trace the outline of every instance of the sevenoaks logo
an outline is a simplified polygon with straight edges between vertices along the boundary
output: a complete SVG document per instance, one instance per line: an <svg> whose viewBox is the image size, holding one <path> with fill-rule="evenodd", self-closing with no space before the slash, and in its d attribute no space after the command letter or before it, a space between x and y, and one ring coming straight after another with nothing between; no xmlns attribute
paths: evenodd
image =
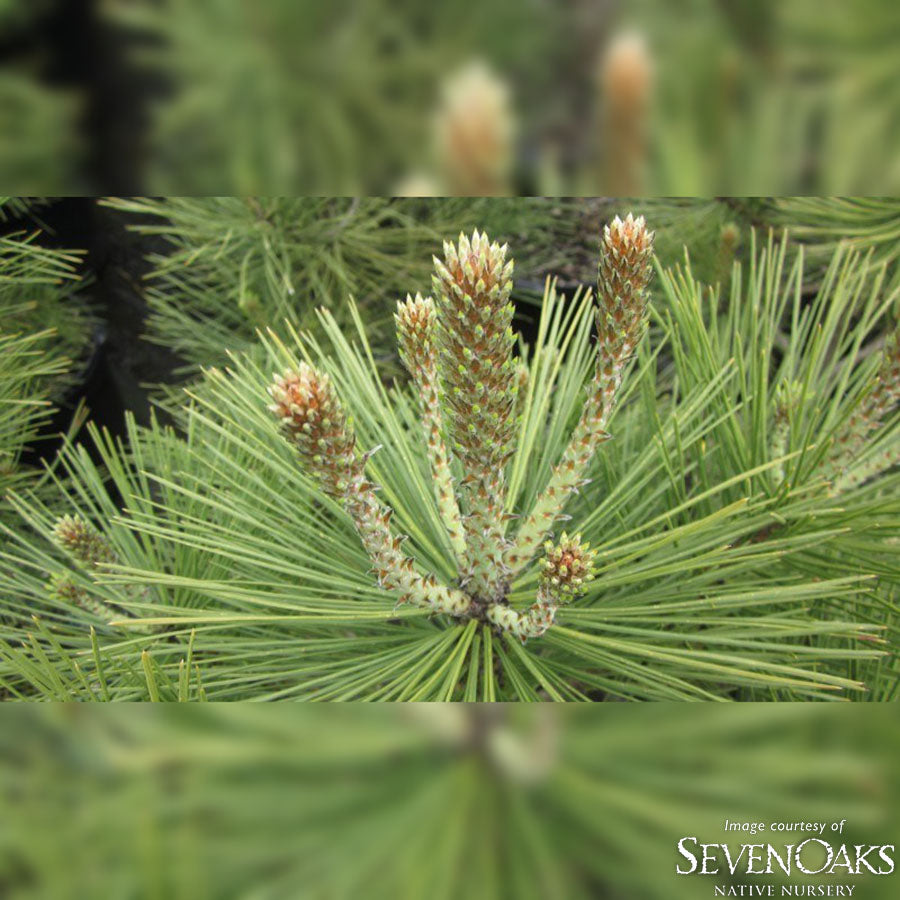
<svg viewBox="0 0 900 900"><path fill-rule="evenodd" d="M725 819L725 830L742 832L752 836L766 831L784 838L784 843L767 842L734 844L724 843L703 843L695 836L684 836L677 843L676 874L680 876L698 875L719 878L713 889L714 897L852 897L857 886L851 879L861 875L887 876L895 871L895 844L854 844L840 841L846 820L832 822L732 822ZM791 884L766 882L765 876L780 876L779 880L790 878ZM723 881L726 876L737 878L761 876L745 882ZM810 876L826 876L827 883L809 883Z"/></svg>

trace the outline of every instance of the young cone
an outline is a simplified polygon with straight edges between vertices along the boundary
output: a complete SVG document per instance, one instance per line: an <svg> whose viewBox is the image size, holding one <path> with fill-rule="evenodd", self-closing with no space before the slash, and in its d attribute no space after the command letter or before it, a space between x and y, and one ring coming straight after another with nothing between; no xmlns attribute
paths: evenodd
<svg viewBox="0 0 900 900"><path fill-rule="evenodd" d="M377 499L375 485L366 479L364 472L367 457L356 454L356 442L330 377L302 362L298 369L276 378L269 390L274 402L270 408L280 420L284 431L298 449L304 469L316 478L324 492L338 501L351 518L373 565L380 586L399 595L399 600L457 616L465 615L470 605L469 599L459 591L449 589L439 584L433 575L422 576L414 569L414 561L400 552L403 539L392 536L389 523L392 511Z"/></svg>
<svg viewBox="0 0 900 900"><path fill-rule="evenodd" d="M531 560L570 497L582 483L588 465L601 443L608 438L606 431L624 369L643 333L649 282L652 272L653 232L647 230L643 217L635 219L629 214L624 221L617 217L604 229L598 273L598 304L596 319L598 343L595 370L583 412L571 439L544 492L539 496L531 513L524 518L514 544L506 553L506 563L510 575L515 575Z"/></svg>
<svg viewBox="0 0 900 900"><path fill-rule="evenodd" d="M58 519L54 528L54 537L59 545L77 561L86 567L93 568L116 561L116 554L107 540L81 517L66 515Z"/></svg>
<svg viewBox="0 0 900 900"><path fill-rule="evenodd" d="M587 583L594 578L593 564L596 554L596 550L590 550L588 543L581 543L580 534L570 538L564 531L558 544L545 543L546 556L542 563L542 571L537 600L526 612L521 613L503 604L495 604L488 609L487 618L500 629L511 633L523 640L542 636L554 623L558 606L567 602L582 593Z"/></svg>
<svg viewBox="0 0 900 900"><path fill-rule="evenodd" d="M118 562L118 555L108 540L80 516L64 515L56 521L53 534L58 545L64 550L82 567L89 571ZM106 621L116 615L134 616L131 611L116 604L110 604L95 597L68 576L58 574L51 578L46 588L55 600L81 606ZM149 595L148 590L129 585L124 585L119 588L128 599L145 601ZM151 631L146 626L139 631Z"/></svg>
<svg viewBox="0 0 900 900"><path fill-rule="evenodd" d="M63 575L54 575L47 584L47 589L50 595L55 600L70 605L81 607L104 621L110 620L115 614L114 609L96 598L92 597L90 593L73 581L70 577Z"/></svg>
<svg viewBox="0 0 900 900"><path fill-rule="evenodd" d="M395 318L401 359L412 377L419 394L423 426L431 464L435 493L441 517L448 532L453 549L460 563L464 560L466 547L459 507L454 491L449 454L443 438L443 419L440 402L436 340L437 316L433 300L417 294L415 298L408 296L405 302L399 302Z"/></svg>
<svg viewBox="0 0 900 900"><path fill-rule="evenodd" d="M516 419L517 374L512 355L514 336L511 326L514 308L509 300L513 262L506 260L507 247L492 243L476 230L471 239L461 234L458 247L448 242L444 245L445 260L435 259L434 290L439 299L438 331L438 362L452 448L461 462L465 475L462 485L468 515L465 521L466 557L463 575L471 592L486 602L494 599L506 581L504 554L506 548L503 503L504 467L513 451Z"/></svg>

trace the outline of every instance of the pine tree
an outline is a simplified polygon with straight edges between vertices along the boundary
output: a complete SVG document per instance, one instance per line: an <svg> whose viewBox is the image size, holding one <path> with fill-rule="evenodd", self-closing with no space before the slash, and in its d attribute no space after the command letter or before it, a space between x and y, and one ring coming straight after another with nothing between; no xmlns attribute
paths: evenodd
<svg viewBox="0 0 900 900"><path fill-rule="evenodd" d="M211 367L190 389L173 428L129 422L124 441L89 426L90 449L72 443L62 453L61 504L108 553L103 565L88 567L58 544L60 512L25 491L9 498L31 532L12 533L0 560L7 618L0 668L7 691L18 695L186 698L421 699L814 699L892 695L895 689L893 604L897 474L883 461L897 439L893 344L880 342L894 298L865 259L839 250L816 297L803 295L802 257L789 257L786 241L750 241L748 269L736 263L726 293L696 281L689 269L652 269L651 233L641 219L627 218L609 223L600 239L598 290L564 296L547 284L535 341L528 346L510 330L511 252L479 232L446 245L435 265L434 297L410 295L396 306L397 339L412 380L386 385L359 310L351 303L344 324L323 309L317 332L268 331L256 351L232 353L227 367ZM105 621L76 600L47 589L66 577L114 614Z"/></svg>

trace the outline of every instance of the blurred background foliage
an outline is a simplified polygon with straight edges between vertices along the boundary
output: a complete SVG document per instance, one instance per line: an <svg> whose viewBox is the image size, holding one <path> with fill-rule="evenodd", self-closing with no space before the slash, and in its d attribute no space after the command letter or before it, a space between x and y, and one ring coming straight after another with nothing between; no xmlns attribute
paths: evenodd
<svg viewBox="0 0 900 900"><path fill-rule="evenodd" d="M770 840L778 847L791 839L766 832L755 837L723 831L724 821L848 821L838 843L893 843L898 825L897 720L890 709L805 706L573 708L410 704L379 708L214 706L198 708L89 709L71 706L7 710L9 727L0 732L0 884L9 899L98 897L257 898L455 898L541 900L689 898L712 893L713 884L740 884L743 878L676 876L677 840L688 834L708 843ZM841 880L872 900L895 897L895 877L762 877L757 883L809 887Z"/></svg>
<svg viewBox="0 0 900 900"><path fill-rule="evenodd" d="M438 2L283 0L56 0L38 4L6 0L0 12L0 94L10 115L0 147L0 166L10 192L198 194L449 194L652 195L892 193L899 185L900 95L896 49L900 20L896 3L864 0L849 18L841 0L695 0L620 2L521 0Z"/></svg>
<svg viewBox="0 0 900 900"><path fill-rule="evenodd" d="M81 184L78 173L81 151L78 127L79 99L76 94L45 87L28 75L3 71L0 75L0 167L4 186L24 194L50 194L77 192Z"/></svg>

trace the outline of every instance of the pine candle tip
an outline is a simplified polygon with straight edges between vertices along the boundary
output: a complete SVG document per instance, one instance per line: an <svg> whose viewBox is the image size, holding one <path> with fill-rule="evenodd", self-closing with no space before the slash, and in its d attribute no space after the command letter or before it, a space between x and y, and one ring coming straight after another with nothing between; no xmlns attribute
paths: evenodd
<svg viewBox="0 0 900 900"><path fill-rule="evenodd" d="M65 515L56 520L54 527L53 532L56 539L60 544L68 549L73 548L88 529L87 524L79 517L69 515Z"/></svg>
<svg viewBox="0 0 900 900"><path fill-rule="evenodd" d="M597 326L599 338L608 360L621 363L634 348L640 335L647 299L647 289L653 272L652 263L654 233L648 229L643 216L635 217L629 212L624 219L617 216L604 227L598 269L598 299Z"/></svg>
<svg viewBox="0 0 900 900"><path fill-rule="evenodd" d="M274 402L269 408L278 417L285 432L295 444L305 465L321 482L324 490L332 496L339 496L346 488L346 473L354 464L355 439L347 424L347 418L331 380L327 374L301 361L296 370L290 370L275 379L268 391Z"/></svg>
<svg viewBox="0 0 900 900"><path fill-rule="evenodd" d="M414 298L408 294L405 301L398 301L395 317L399 353L404 364L415 378L425 370L434 366L434 341L437 323L435 304L431 297L423 297L418 292Z"/></svg>
<svg viewBox="0 0 900 900"><path fill-rule="evenodd" d="M603 237L604 243L609 249L624 252L632 251L643 252L652 248L654 233L647 229L645 220L642 215L634 216L630 211L623 219L617 214L611 222L604 226Z"/></svg>
<svg viewBox="0 0 900 900"><path fill-rule="evenodd" d="M784 422L789 420L793 412L801 402L804 388L802 383L794 380L781 383L775 390L775 422Z"/></svg>
<svg viewBox="0 0 900 900"><path fill-rule="evenodd" d="M430 337L430 332L434 325L435 319L435 308L433 299L417 293L414 298L408 294L405 300L397 302L397 311L394 316L399 329L410 334L419 334Z"/></svg>
<svg viewBox="0 0 900 900"><path fill-rule="evenodd" d="M483 308L485 300L501 299L504 303L511 289L511 280L513 269L513 260L507 260L508 245L491 241L485 232L479 232L477 227L470 237L461 232L456 246L451 242L444 242L444 260L435 259L435 287L438 292L461 300L464 295Z"/></svg>

